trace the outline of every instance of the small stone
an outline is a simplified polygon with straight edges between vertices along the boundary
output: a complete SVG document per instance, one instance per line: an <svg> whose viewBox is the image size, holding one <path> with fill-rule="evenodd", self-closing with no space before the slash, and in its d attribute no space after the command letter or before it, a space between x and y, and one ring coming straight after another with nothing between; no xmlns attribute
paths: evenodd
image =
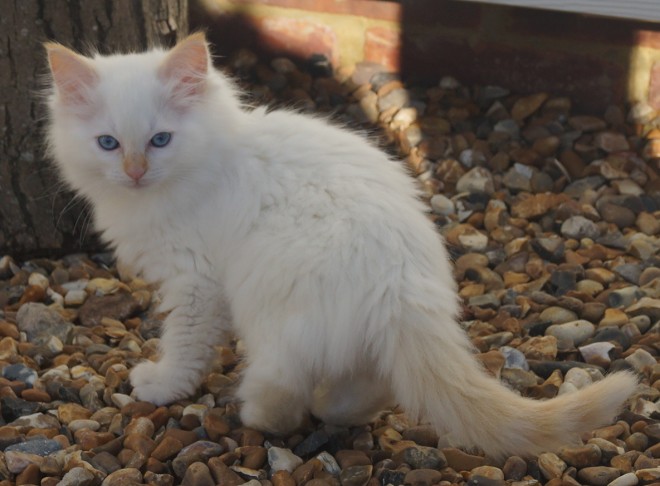
<svg viewBox="0 0 660 486"><path fill-rule="evenodd" d="M442 478L442 473L436 470L428 469L418 469L407 472L404 478L404 484L412 486L430 486L439 483Z"/></svg>
<svg viewBox="0 0 660 486"><path fill-rule="evenodd" d="M17 324L19 331L26 333L29 342L39 345L47 343L51 336L55 336L64 343L70 342L70 336L74 326L72 323L65 321L63 317L56 311L40 303L28 303L21 306L17 313L16 318Z"/></svg>
<svg viewBox="0 0 660 486"><path fill-rule="evenodd" d="M214 457L209 459L207 463L211 473L217 484L220 484L230 486L237 486L245 483L245 480L233 471L218 457ZM286 471L279 471L274 473L272 478L274 486L295 486L295 482L279 481L282 477L282 473L286 473ZM287 479L291 479L290 474Z"/></svg>
<svg viewBox="0 0 660 486"><path fill-rule="evenodd" d="M594 132L604 130L606 127L606 122L603 120L594 116L586 115L582 115L578 116L573 116L569 118L568 123L573 129L578 130L585 132Z"/></svg>
<svg viewBox="0 0 660 486"><path fill-rule="evenodd" d="M634 212L626 207L608 203L600 205L599 210L601 216L606 222L615 224L621 229L634 226L636 220L636 216Z"/></svg>
<svg viewBox="0 0 660 486"><path fill-rule="evenodd" d="M599 465L601 460L601 450L596 444L587 444L582 446L564 447L560 449L558 455L564 461L570 466L580 469L587 467Z"/></svg>
<svg viewBox="0 0 660 486"><path fill-rule="evenodd" d="M142 473L137 468L124 468L109 474L102 482L101 486L127 486L137 484L141 484L143 479Z"/></svg>
<svg viewBox="0 0 660 486"><path fill-rule="evenodd" d="M456 186L457 192L466 192L472 194L477 193L492 194L494 191L494 186L493 177L490 171L484 167L474 167L458 179Z"/></svg>
<svg viewBox="0 0 660 486"><path fill-rule="evenodd" d="M179 453L183 447L183 443L179 440L173 437L168 436L164 436L162 440L157 444L156 448L152 451L151 456L158 460L162 462L166 461L168 459L173 457Z"/></svg>
<svg viewBox="0 0 660 486"><path fill-rule="evenodd" d="M172 462L172 468L177 477L183 477L187 468L193 463L199 461L206 462L208 458L222 454L224 450L222 445L212 442L204 440L199 440L183 448ZM241 474L251 476L250 469L246 467L242 467L239 471L235 466L235 470Z"/></svg>
<svg viewBox="0 0 660 486"><path fill-rule="evenodd" d="M24 454L28 454L40 456L46 456L62 449L62 445L58 441L49 439L32 439L34 440L29 440L6 447L5 452L19 452Z"/></svg>
<svg viewBox="0 0 660 486"><path fill-rule="evenodd" d="M100 296L96 295L90 296L80 308L78 316L82 325L86 327L93 327L101 324L102 317L108 318L123 322L127 319L134 316L139 310L139 304L130 293L119 292L114 294Z"/></svg>
<svg viewBox="0 0 660 486"><path fill-rule="evenodd" d="M392 458L394 461L407 463L414 469L435 469L439 470L447 465L447 460L441 451L435 448L420 446L407 448L393 455Z"/></svg>
<svg viewBox="0 0 660 486"><path fill-rule="evenodd" d="M560 478L563 474L567 467L567 464L554 453L543 453L538 456L538 465L540 470L544 477L548 480L555 478Z"/></svg>
<svg viewBox="0 0 660 486"><path fill-rule="evenodd" d="M313 458L300 466L295 470L291 476L294 481L298 484L303 484L313 478L316 473L320 472L323 468L323 464L317 459Z"/></svg>
<svg viewBox="0 0 660 486"><path fill-rule="evenodd" d="M640 300L626 308L626 313L634 315L640 315L638 314L646 315L655 320L660 319L660 299L647 297L642 297Z"/></svg>
<svg viewBox="0 0 660 486"><path fill-rule="evenodd" d="M430 198L430 202L432 210L435 214L447 215L454 214L456 211L454 203L452 200L441 194L436 194Z"/></svg>
<svg viewBox="0 0 660 486"><path fill-rule="evenodd" d="M212 477L208 466L202 462L195 462L188 467L181 483L182 486L215 486L216 483Z"/></svg>
<svg viewBox="0 0 660 486"><path fill-rule="evenodd" d="M121 409L122 408L129 404L135 403L135 400L131 397L125 394L119 393L114 393L111 395L111 399L114 405Z"/></svg>
<svg viewBox="0 0 660 486"><path fill-rule="evenodd" d="M410 98L407 90L403 88L394 89L378 99L378 108L381 113L392 108L399 109L407 105Z"/></svg>
<svg viewBox="0 0 660 486"><path fill-rule="evenodd" d="M647 484L652 483L657 483L660 479L660 467L653 467L655 468L638 469L635 473L639 481L641 481Z"/></svg>
<svg viewBox="0 0 660 486"><path fill-rule="evenodd" d="M527 462L519 456L510 456L506 461L502 468L505 480L516 481L520 481L527 473Z"/></svg>
<svg viewBox="0 0 660 486"><path fill-rule="evenodd" d="M578 346L594 335L596 327L591 323L585 320L578 320L569 322L561 324L555 324L550 326L546 331L546 335L553 336L560 342L566 342L570 344L570 347L574 347Z"/></svg>
<svg viewBox="0 0 660 486"><path fill-rule="evenodd" d="M573 321L577 321L577 314L570 310L562 307L556 306L549 306L543 310L539 316L540 321L548 321L554 324L559 324L568 323Z"/></svg>
<svg viewBox="0 0 660 486"><path fill-rule="evenodd" d="M7 366L2 369L2 376L7 379L11 381L20 381L31 387L33 386L38 376L36 371L28 367L21 363L16 364Z"/></svg>
<svg viewBox="0 0 660 486"><path fill-rule="evenodd" d="M595 134L594 141L595 146L608 153L626 151L630 149L629 143L624 134L616 132L606 131Z"/></svg>
<svg viewBox="0 0 660 486"><path fill-rule="evenodd" d="M660 231L660 219L653 215L647 212L641 212L637 217L635 224L644 234L651 236L657 235Z"/></svg>
<svg viewBox="0 0 660 486"><path fill-rule="evenodd" d="M657 363L656 358L647 351L641 348L639 348L633 353L626 357L625 360L627 362L636 370L643 373L652 368Z"/></svg>
<svg viewBox="0 0 660 486"><path fill-rule="evenodd" d="M59 406L57 410L57 414L59 419L62 423L67 424L75 420L84 419L89 419L93 413L82 406L75 403L66 403Z"/></svg>
<svg viewBox="0 0 660 486"><path fill-rule="evenodd" d="M4 461L10 473L17 474L23 471L28 465L33 464L41 465L43 461L43 456L19 451L14 451L10 450L5 452L4 457Z"/></svg>
<svg viewBox="0 0 660 486"><path fill-rule="evenodd" d="M514 104L511 110L512 117L516 120L521 121L527 118L536 112L549 97L548 93L539 93L530 95L519 98Z"/></svg>
<svg viewBox="0 0 660 486"><path fill-rule="evenodd" d="M315 431L304 439L301 443L296 446L294 450L295 455L300 456L308 456L317 451L331 439L328 434L323 428Z"/></svg>
<svg viewBox="0 0 660 486"><path fill-rule="evenodd" d="M106 451L101 451L96 454L91 460L90 458L90 463L97 469L104 472L105 474L109 474L118 470L122 468L122 466L118 459L113 455Z"/></svg>
<svg viewBox="0 0 660 486"><path fill-rule="evenodd" d="M330 453L324 451L315 457L323 464L323 466L325 471L332 475L336 477L341 473L341 468L335 459Z"/></svg>
<svg viewBox="0 0 660 486"><path fill-rule="evenodd" d="M359 466L352 466L342 470L339 477L339 480L342 486L365 486L371 477L373 469L372 465L361 465Z"/></svg>
<svg viewBox="0 0 660 486"><path fill-rule="evenodd" d="M441 450L447 461L447 465L458 472L465 471L470 471L478 467L485 465L486 461L484 457L467 453L457 448L442 448Z"/></svg>
<svg viewBox="0 0 660 486"><path fill-rule="evenodd" d="M503 346L498 350L503 354L505 358L504 368L510 368L521 369L527 371L529 370L529 365L525 356L522 352L515 348L507 346Z"/></svg>
<svg viewBox="0 0 660 486"><path fill-rule="evenodd" d="M649 438L643 433L639 432L635 432L626 438L625 441L628 450L636 450L641 452L646 450L649 445Z"/></svg>
<svg viewBox="0 0 660 486"><path fill-rule="evenodd" d="M532 247L538 254L543 259L558 263L564 259L565 251L565 244L564 239L556 235L549 235L551 236L535 238L532 242Z"/></svg>
<svg viewBox="0 0 660 486"><path fill-rule="evenodd" d="M303 460L292 452L291 450L277 447L270 447L268 450L268 462L273 472L274 471L285 470L290 473L294 471L299 466L303 464Z"/></svg>
<svg viewBox="0 0 660 486"><path fill-rule="evenodd" d="M585 362L591 364L608 368L611 361L610 352L615 349L615 345L609 342L596 342L579 347L579 350Z"/></svg>
<svg viewBox="0 0 660 486"><path fill-rule="evenodd" d="M82 467L74 467L68 471L57 484L60 486L93 486L98 484L98 479L92 472ZM102 483L107 486L106 482Z"/></svg>
<svg viewBox="0 0 660 486"><path fill-rule="evenodd" d="M615 479L608 484L608 486L634 486L638 484L639 480L634 472L629 472Z"/></svg>
<svg viewBox="0 0 660 486"><path fill-rule="evenodd" d="M335 455L338 463L342 469L357 465L367 465L371 464L371 460L363 451L359 450L339 450Z"/></svg>
<svg viewBox="0 0 660 486"><path fill-rule="evenodd" d="M75 289L67 292L64 297L64 304L67 306L79 306L83 304L87 298L88 294L85 290L79 290Z"/></svg>
<svg viewBox="0 0 660 486"><path fill-rule="evenodd" d="M579 240L585 238L589 238L594 240L600 236L600 230L594 222L582 216L577 215L569 218L564 221L561 226L561 232L564 237L571 238Z"/></svg>
<svg viewBox="0 0 660 486"><path fill-rule="evenodd" d="M15 427L26 427L36 429L59 429L61 425L57 418L51 415L40 413L35 413L33 414L20 416L8 425ZM4 406L3 408L3 415L4 413Z"/></svg>
<svg viewBox="0 0 660 486"><path fill-rule="evenodd" d="M524 353L527 359L546 360L551 360L556 358L558 350L557 349L557 338L553 336L535 336L529 338L518 347L518 350Z"/></svg>
<svg viewBox="0 0 660 486"><path fill-rule="evenodd" d="M468 485L475 486L482 484L486 484L490 486L494 486L499 485L503 486L507 483L504 482L504 473L498 468L491 466L481 466L471 470L469 476Z"/></svg>
<svg viewBox="0 0 660 486"><path fill-rule="evenodd" d="M592 486L606 486L621 475L620 471L616 468L603 466L584 467L578 471L578 478Z"/></svg>

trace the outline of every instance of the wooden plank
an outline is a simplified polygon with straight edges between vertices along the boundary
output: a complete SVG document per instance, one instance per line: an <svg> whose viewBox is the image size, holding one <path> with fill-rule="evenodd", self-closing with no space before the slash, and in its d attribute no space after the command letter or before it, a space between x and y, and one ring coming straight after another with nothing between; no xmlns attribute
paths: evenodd
<svg viewBox="0 0 660 486"><path fill-rule="evenodd" d="M660 0L545 0L463 0L476 2L553 10L598 15L610 17L623 18L654 22L660 22Z"/></svg>

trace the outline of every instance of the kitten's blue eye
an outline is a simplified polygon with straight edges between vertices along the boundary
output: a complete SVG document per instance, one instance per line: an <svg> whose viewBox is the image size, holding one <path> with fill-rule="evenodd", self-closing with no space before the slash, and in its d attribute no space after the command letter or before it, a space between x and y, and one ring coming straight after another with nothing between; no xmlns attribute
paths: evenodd
<svg viewBox="0 0 660 486"><path fill-rule="evenodd" d="M151 137L150 144L155 147L160 148L166 146L170 142L171 138L171 132L160 132Z"/></svg>
<svg viewBox="0 0 660 486"><path fill-rule="evenodd" d="M117 149L120 145L117 139L109 135L102 135L97 138L98 143L101 148L105 150L110 151Z"/></svg>

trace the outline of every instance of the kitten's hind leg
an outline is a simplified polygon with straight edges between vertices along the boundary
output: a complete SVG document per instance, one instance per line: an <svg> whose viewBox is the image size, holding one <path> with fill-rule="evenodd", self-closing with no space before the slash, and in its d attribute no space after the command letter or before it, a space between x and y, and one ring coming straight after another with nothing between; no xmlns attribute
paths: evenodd
<svg viewBox="0 0 660 486"><path fill-rule="evenodd" d="M279 435L289 433L300 426L307 411L310 398L311 386L296 364L284 356L284 352L280 349L280 353L270 353L252 358L244 373L241 383L237 391L237 395L243 402L240 414L243 424L256 429Z"/></svg>
<svg viewBox="0 0 660 486"><path fill-rule="evenodd" d="M312 414L326 423L340 425L360 425L368 423L374 420L380 412L393 405L393 401L390 390L387 384L370 374L358 374L323 381L314 391L311 410Z"/></svg>

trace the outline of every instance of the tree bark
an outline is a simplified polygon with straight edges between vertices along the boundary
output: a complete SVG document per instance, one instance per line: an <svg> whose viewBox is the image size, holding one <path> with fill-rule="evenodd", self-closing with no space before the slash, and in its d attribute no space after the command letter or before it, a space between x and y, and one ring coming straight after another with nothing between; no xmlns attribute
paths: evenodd
<svg viewBox="0 0 660 486"><path fill-rule="evenodd" d="M59 181L53 165L45 158L43 141L45 108L40 92L44 87L44 76L47 71L43 41L56 41L83 52L91 47L102 53L138 51L156 45L169 46L188 32L188 0L0 0L0 253L22 258L37 255L55 255L76 251L87 251L100 248L89 227L89 214L82 201L75 200Z"/></svg>

